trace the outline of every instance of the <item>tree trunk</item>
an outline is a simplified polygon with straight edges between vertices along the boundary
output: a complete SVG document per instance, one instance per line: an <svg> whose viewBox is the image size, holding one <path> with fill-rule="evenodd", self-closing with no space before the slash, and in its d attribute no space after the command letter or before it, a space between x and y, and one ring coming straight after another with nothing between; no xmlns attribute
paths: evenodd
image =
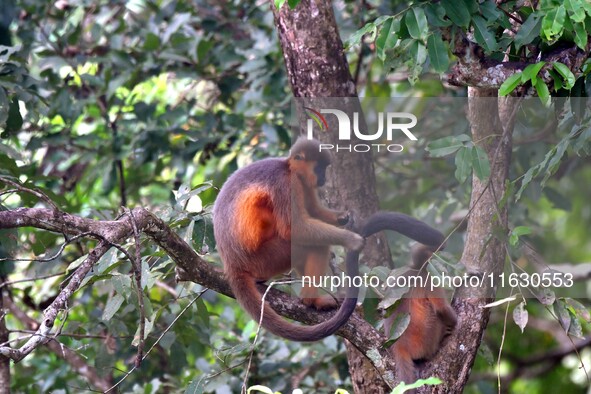
<svg viewBox="0 0 591 394"><path fill-rule="evenodd" d="M491 178L483 181L474 176L466 243L462 259L469 272L478 275L502 271L505 255L502 242L491 235L494 228L507 229L507 207L498 205L504 194L510 161L513 114L510 107L511 101L499 102L496 90L470 89L468 112L474 142L485 150L491 165ZM303 0L294 11L285 6L279 11L274 9L275 21L283 51L291 87L296 97L356 97L356 92L343 51L330 2L318 0ZM494 297L493 289L472 289L464 288L457 291L453 304L459 319L458 327L434 360L425 364L421 372L421 377L438 376L445 382L441 385L423 387L420 392L461 393L466 383L489 318L489 310L481 307ZM339 155L335 166L340 172L330 174L333 180L329 188L329 202L340 207L356 207L363 218L375 211L378 205L372 159L369 155ZM355 391L361 393L380 393L389 391L375 371L353 346L348 346L348 356L351 376ZM388 259L388 251L378 247L375 241L369 245L371 260L383 262ZM360 199L351 185L364 185L365 195ZM336 134L325 133L322 137L336 144Z"/></svg>
<svg viewBox="0 0 591 394"><path fill-rule="evenodd" d="M293 10L285 4L279 11L272 5L277 29L293 94L299 98L351 97L354 108L359 109L356 88L351 76L335 20L331 2L323 0L304 0ZM366 217L378 210L379 202L375 188L375 176L372 155L368 154L349 154L333 155L333 164L329 168L328 180L326 188L328 205L334 208L345 209L353 209L360 219ZM351 376L355 392L362 393L381 393L390 391L367 359L358 352L356 348L347 343L347 352ZM374 237L368 240L364 249L364 261L382 264L390 261L388 248L384 238ZM337 135L333 133L325 133L319 138L327 142L337 145Z"/></svg>
<svg viewBox="0 0 591 394"><path fill-rule="evenodd" d="M491 179L481 180L473 175L470 211L465 246L461 261L466 267L469 273L479 275L502 272L506 255L502 241L491 235L499 229L507 230L507 204L501 205L508 176L512 144L512 135L515 99L497 99L497 90L469 88L468 116L474 143L486 151L491 167ZM438 376L444 381L443 385L424 388L419 392L454 393L461 393L466 384L487 324L491 309L482 307L494 298L494 288L458 288L452 304L458 315L458 326L436 358L426 365L420 376Z"/></svg>

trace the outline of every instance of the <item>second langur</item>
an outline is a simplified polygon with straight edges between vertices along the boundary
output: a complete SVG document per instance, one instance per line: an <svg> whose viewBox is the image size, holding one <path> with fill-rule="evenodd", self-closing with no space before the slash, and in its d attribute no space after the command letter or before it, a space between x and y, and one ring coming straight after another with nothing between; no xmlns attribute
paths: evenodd
<svg viewBox="0 0 591 394"><path fill-rule="evenodd" d="M443 240L442 234L416 219L401 214L385 212L376 213L362 226L359 234L340 227L350 221L347 213L327 209L320 204L316 189L324 184L326 167L330 164L330 154L319 150L319 142L299 137L287 158L269 158L251 164L237 171L228 179L218 195L213 212L214 232L219 253L223 263L226 276L237 300L252 317L258 321L262 310L263 316L262 325L271 332L287 339L299 341L312 341L321 339L333 333L345 323L355 308L358 288L348 288L346 298L336 314L325 322L312 326L297 325L285 321L263 301L256 284L289 271L293 266L299 275L318 277L327 274L330 245L341 245L349 249L346 260L348 276L356 276L359 251L363 245L363 238L384 229L397 231L418 241L437 247ZM332 297L320 297L315 287L303 287L302 294L304 303L322 309L335 307L336 303Z"/></svg>
<svg viewBox="0 0 591 394"><path fill-rule="evenodd" d="M398 380L413 384L417 380L415 361L432 359L441 346L443 339L452 332L457 322L456 314L449 304L443 289L437 288L432 290L424 286L418 286L410 289L394 312L385 322L384 326L387 336L391 331L393 322L399 314L406 313L410 315L410 322L406 329L390 349L395 358L398 376ZM433 253L432 248L425 245L417 244L411 248L412 263L407 275L414 275L427 279L426 265Z"/></svg>

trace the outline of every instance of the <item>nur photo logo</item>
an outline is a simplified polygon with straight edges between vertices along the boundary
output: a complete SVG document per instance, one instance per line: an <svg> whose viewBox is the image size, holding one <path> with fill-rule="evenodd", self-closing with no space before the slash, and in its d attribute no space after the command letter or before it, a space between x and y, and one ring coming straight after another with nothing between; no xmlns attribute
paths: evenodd
<svg viewBox="0 0 591 394"><path fill-rule="evenodd" d="M308 117L306 125L307 139L313 139L315 129L325 132L329 131L329 123L324 115L335 115L337 122L339 144L320 144L319 151L326 150L357 152L367 152L371 150L398 153L404 151L404 145L391 143L395 137L402 135L411 141L417 141L417 137L409 130L417 125L417 118L414 114L405 112L377 112L377 130L372 134L364 134L360 128L360 116L358 112L352 112L352 122L348 113L339 109L330 108L316 109L304 107ZM352 144L351 140L353 135L358 139L369 143ZM385 138L388 143L377 143Z"/></svg>

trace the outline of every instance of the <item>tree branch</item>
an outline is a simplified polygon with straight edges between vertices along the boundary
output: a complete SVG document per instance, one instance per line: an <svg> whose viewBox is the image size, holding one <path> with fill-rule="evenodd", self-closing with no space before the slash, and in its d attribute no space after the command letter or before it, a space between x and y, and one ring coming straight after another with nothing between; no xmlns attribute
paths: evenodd
<svg viewBox="0 0 591 394"><path fill-rule="evenodd" d="M104 239L88 256L82 265L78 268L68 284L60 293L56 299L44 312L43 320L34 336L19 349L0 347L0 353L18 362L37 347L50 341L53 324L59 310L64 308L66 302L95 263L115 244L133 236L133 224L125 217L115 221L100 221L82 218L62 212L58 212L41 208L19 208L14 210L0 212L0 228L33 227L71 235L83 233L92 233ZM132 211L136 227L155 241L175 262L182 269L178 276L183 280L191 280L222 294L233 297L231 290L222 273L213 265L202 258L161 220L143 208L136 208ZM391 377L394 363L388 351L380 347L387 339L355 313L337 334L347 339L365 355L385 378ZM315 324L327 319L335 312L323 312L312 310L297 299L272 288L267 299L273 308L283 316L308 324Z"/></svg>
<svg viewBox="0 0 591 394"><path fill-rule="evenodd" d="M14 349L7 346L0 347L0 354L11 358L15 362L20 361L38 347L47 343L54 339L54 335L52 335L52 330L59 311L64 309L68 300L79 287L82 281L98 260L110 249L110 245L106 242L101 242L97 247L90 252L85 260L76 270L66 287L62 289L54 301L43 311L43 319L37 330L26 343L18 349ZM0 223L3 221L0 216ZM4 213L11 211L5 211Z"/></svg>
<svg viewBox="0 0 591 394"><path fill-rule="evenodd" d="M515 364L515 368L510 371L507 375L502 376L502 380L505 386L507 386L516 379L521 378L526 378L530 379L536 377L544 375L556 367L562 360L565 357L572 354L578 354L584 348L591 346L591 338L586 338L576 342L561 346L546 352L542 352L532 356L521 358L508 356L511 362ZM488 380L495 381L499 378L496 373L480 373L471 376L470 381Z"/></svg>
<svg viewBox="0 0 591 394"><path fill-rule="evenodd" d="M458 61L447 76L448 83L457 86L469 86L479 88L487 88L498 89L505 80L516 72L522 71L532 63L522 62L501 61L485 58L483 49L460 34L457 34L452 44L453 54L457 56ZM575 45L550 52L544 57L538 60L543 60L547 63L538 74L547 84L553 80L548 72L554 62L560 62L566 65L576 77L581 74L580 68L589 57L591 46L591 41L583 51ZM450 40L451 36L446 33L446 39Z"/></svg>
<svg viewBox="0 0 591 394"><path fill-rule="evenodd" d="M495 229L506 230L508 217L507 205L501 206L500 202L505 192L505 184L508 178L512 141L512 133L515 116L516 100L497 99L495 90L482 90L469 88L468 115L470 121L473 141L486 152L491 168L489 179L481 180L473 174L469 217L465 245L461 260L469 272L484 274L502 272L505 255L504 245L501 239L494 236ZM440 376L445 382L431 390L438 393L461 393L468 380L475 357L490 316L490 308L482 307L494 297L495 289L485 285L481 288L464 287L457 290L452 304L458 315L458 325L443 348L421 373L422 376ZM419 392L427 392L427 388Z"/></svg>

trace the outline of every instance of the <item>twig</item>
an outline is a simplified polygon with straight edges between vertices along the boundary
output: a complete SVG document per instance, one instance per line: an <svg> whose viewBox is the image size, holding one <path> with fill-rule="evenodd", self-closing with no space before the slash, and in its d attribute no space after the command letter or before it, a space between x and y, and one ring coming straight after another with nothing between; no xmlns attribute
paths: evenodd
<svg viewBox="0 0 591 394"><path fill-rule="evenodd" d="M59 310L63 309L66 305L67 301L71 296L80 286L84 278L99 259L111 248L106 242L101 242L87 257L85 261L79 266L69 282L60 292L56 298L48 308L44 311L42 322L34 335L19 349L14 349L6 347L0 347L0 354L11 358L16 362L20 361L38 347L47 343L54 338L50 335Z"/></svg>
<svg viewBox="0 0 591 394"><path fill-rule="evenodd" d="M102 391L107 390L111 383L106 379L100 376L97 371L96 368L90 365L80 356L70 349L66 347L61 343L56 340L47 342L47 347L55 354L66 361L79 374L84 377L97 388ZM21 323L30 328L34 328L38 325L37 321L28 316L26 313L19 308L10 299L6 299L6 307L12 314L16 316Z"/></svg>
<svg viewBox="0 0 591 394"><path fill-rule="evenodd" d="M248 363L245 370L245 374L242 385L241 390L242 393L246 393L246 389L249 372L251 367L255 349L257 341L259 337L262 326L262 322L264 315L265 303L265 299L270 290L276 285L289 284L293 283L295 281L291 280L281 281L272 281L268 286L262 296L261 303L261 309L258 324L257 330L255 336L251 345L250 353L248 359Z"/></svg>
<svg viewBox="0 0 591 394"><path fill-rule="evenodd" d="M58 276L61 276L66 274L66 272L59 272L61 273L50 274L48 275L31 278L27 278L16 280L11 281L7 281L0 283L0 289L4 288L3 287L11 285L20 283L29 282L46 279ZM18 261L20 260L10 259L10 260L14 261ZM0 261L6 260L4 259L0 259Z"/></svg>
<svg viewBox="0 0 591 394"><path fill-rule="evenodd" d="M191 306L209 289L204 289L188 304L162 333L157 339L154 344L150 347L143 357L142 361L146 358L166 334ZM111 387L107 390L108 392L115 389L135 371L139 366L134 365L124 376Z"/></svg>
<svg viewBox="0 0 591 394"><path fill-rule="evenodd" d="M127 213L129 216L133 232L135 244L135 259L131 259L134 275L140 315L139 337L137 354L136 356L135 367L139 368L140 365L143 358L143 352L145 344L145 320L146 320L143 296L143 291L141 283L141 256L139 231L136 220L131 210L126 209Z"/></svg>
<svg viewBox="0 0 591 394"><path fill-rule="evenodd" d="M37 262L41 263L50 262L54 260L62 254L66 246L71 243L81 238L90 236L101 239L103 238L93 233L88 232L86 233L79 234L71 238L66 238L65 242L61 245L57 252L53 256L46 258L39 258L35 259L21 258L0 258L0 262L5 261L33 262ZM3 285L5 284L0 284L0 289Z"/></svg>
<svg viewBox="0 0 591 394"><path fill-rule="evenodd" d="M506 16L522 25L523 23L523 21L519 18L502 8L500 4L497 4L496 7L506 15Z"/></svg>
<svg viewBox="0 0 591 394"><path fill-rule="evenodd" d="M499 347L499 351L497 359L497 381L498 393L501 394L501 358L504 346L506 335L507 324L508 318L508 314L510 303L508 302L506 306L503 324L503 329L501 337L501 343Z"/></svg>
<svg viewBox="0 0 591 394"><path fill-rule="evenodd" d="M59 211L59 207L45 194L39 190L26 187L17 182L13 181L8 178L4 176L0 176L0 182L2 182L13 187L18 190L24 192L31 194L37 197L41 200L48 204L54 211Z"/></svg>

